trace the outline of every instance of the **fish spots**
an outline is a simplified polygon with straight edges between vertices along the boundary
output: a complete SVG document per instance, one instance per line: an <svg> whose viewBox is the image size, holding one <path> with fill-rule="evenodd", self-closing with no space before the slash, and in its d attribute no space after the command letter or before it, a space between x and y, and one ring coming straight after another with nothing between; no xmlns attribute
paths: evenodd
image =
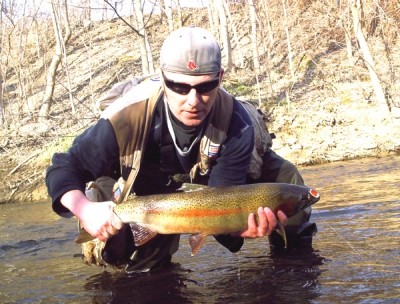
<svg viewBox="0 0 400 304"><path fill-rule="evenodd" d="M237 214L243 212L242 208L219 209L194 209L188 208L186 209L182 209L168 210L168 215L170 216L183 217L213 217L230 215ZM148 210L148 213L163 213L161 212L163 211L154 209L149 212Z"/></svg>

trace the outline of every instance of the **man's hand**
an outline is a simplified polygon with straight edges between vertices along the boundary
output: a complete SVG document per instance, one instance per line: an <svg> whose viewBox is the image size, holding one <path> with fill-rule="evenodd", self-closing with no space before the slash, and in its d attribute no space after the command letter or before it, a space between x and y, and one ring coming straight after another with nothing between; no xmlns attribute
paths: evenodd
<svg viewBox="0 0 400 304"><path fill-rule="evenodd" d="M278 224L278 221L284 225L286 225L287 221L287 217L282 211L278 211L277 218L270 208L266 207L259 207L257 212L258 216L258 224L254 213L249 214L248 221L248 229L244 231L237 233L232 234L235 236L240 236L244 238L255 238L264 236L269 235L275 230Z"/></svg>
<svg viewBox="0 0 400 304"><path fill-rule="evenodd" d="M91 202L80 190L73 190L64 194L60 202L71 211L80 221L82 225L88 233L102 241L105 241L117 233L123 227L123 223L113 211L115 205L112 201L100 202Z"/></svg>

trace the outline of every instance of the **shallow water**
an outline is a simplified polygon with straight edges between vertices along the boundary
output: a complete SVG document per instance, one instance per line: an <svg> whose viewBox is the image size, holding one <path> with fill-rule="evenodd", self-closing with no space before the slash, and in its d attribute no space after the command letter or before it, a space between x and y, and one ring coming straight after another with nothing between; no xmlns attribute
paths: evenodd
<svg viewBox="0 0 400 304"><path fill-rule="evenodd" d="M76 232L75 220L60 218L51 211L50 203L0 205L0 303L212 303L400 303L400 156L359 160L300 168L308 184L320 190L322 198L315 206L312 218L317 223L319 231L314 238L313 250L297 251L271 256L267 239L248 240L238 254L230 253L211 238L196 256L191 257L187 237L182 237L179 251L174 255L173 264L169 267L151 274L130 275L115 272L110 268L90 267L83 264L79 255L80 247L74 243Z"/></svg>

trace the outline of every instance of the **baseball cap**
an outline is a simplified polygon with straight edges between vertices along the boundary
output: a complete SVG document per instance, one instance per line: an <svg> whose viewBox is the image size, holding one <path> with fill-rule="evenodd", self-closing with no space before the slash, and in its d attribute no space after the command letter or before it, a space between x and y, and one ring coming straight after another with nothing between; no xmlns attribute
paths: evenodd
<svg viewBox="0 0 400 304"><path fill-rule="evenodd" d="M167 37L162 46L160 54L160 66L163 71L191 75L200 75L216 73L220 72L221 66L221 49L215 37L208 31L202 28L196 27L183 27L174 31Z"/></svg>

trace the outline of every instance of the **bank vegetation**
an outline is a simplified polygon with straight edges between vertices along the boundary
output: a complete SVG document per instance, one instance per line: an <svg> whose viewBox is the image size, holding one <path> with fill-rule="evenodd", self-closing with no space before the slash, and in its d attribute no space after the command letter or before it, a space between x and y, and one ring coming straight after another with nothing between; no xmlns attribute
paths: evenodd
<svg viewBox="0 0 400 304"><path fill-rule="evenodd" d="M281 155L300 165L391 153L399 150L400 100L400 6L397 0L326 0L320 1L300 0L242 1L210 0L202 7L184 7L178 0L150 1L91 1L50 0L47 8L42 1L28 1L2 0L0 19L0 50L1 54L0 75L0 153L2 184L0 188L0 202L47 199L44 183L44 173L53 153L67 150L74 137L96 121L100 114L95 101L117 83L131 77L157 72L160 45L167 34L178 27L194 25L207 28L216 36L222 47L226 75L223 86L236 96L253 102L266 112L269 130L277 135L274 147Z"/></svg>

